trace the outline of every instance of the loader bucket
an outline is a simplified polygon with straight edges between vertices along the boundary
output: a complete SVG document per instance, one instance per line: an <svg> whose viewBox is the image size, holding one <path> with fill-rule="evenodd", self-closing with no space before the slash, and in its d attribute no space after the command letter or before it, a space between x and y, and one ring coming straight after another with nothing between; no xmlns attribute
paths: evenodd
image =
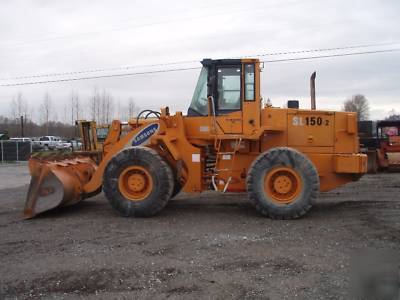
<svg viewBox="0 0 400 300"><path fill-rule="evenodd" d="M33 158L29 159L29 167L31 179L24 210L24 217L27 219L35 217L36 215L54 208L72 205L77 203L85 198L83 191L83 187L91 178L97 167L96 163L91 158L85 157L75 157L61 160Z"/></svg>

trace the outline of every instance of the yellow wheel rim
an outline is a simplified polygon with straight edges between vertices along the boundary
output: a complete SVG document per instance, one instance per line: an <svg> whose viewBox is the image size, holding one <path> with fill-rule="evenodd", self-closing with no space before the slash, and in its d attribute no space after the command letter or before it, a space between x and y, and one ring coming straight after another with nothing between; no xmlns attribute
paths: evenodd
<svg viewBox="0 0 400 300"><path fill-rule="evenodd" d="M124 197L132 201L140 201L148 197L151 192L153 188L153 181L151 176L149 172L144 168L140 166L130 166L123 170L118 179L118 184L119 190Z"/></svg>
<svg viewBox="0 0 400 300"><path fill-rule="evenodd" d="M297 172L291 168L285 167L278 167L273 169L267 173L264 179L264 189L266 194L275 202L279 204L289 204L295 201L297 197L301 192L303 187L303 184L301 179Z"/></svg>

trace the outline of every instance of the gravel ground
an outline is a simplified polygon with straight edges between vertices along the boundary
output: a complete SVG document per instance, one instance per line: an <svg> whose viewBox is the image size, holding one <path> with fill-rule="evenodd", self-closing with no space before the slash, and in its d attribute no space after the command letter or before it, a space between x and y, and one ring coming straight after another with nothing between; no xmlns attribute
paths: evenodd
<svg viewBox="0 0 400 300"><path fill-rule="evenodd" d="M160 215L152 218L138 219L120 217L107 202L102 194L75 206L47 213L33 220L23 221L20 217L28 185L0 190L0 298L21 299L33 298L50 299L127 299L138 298L161 299L225 298L248 299L349 299L350 256L364 249L400 250L400 174L365 175L360 181L321 195L311 212L299 220L285 221L274 221L260 216L249 203L245 194L225 194L207 193L195 196L181 195L170 203Z"/></svg>
<svg viewBox="0 0 400 300"><path fill-rule="evenodd" d="M28 169L27 162L20 162L18 163L0 163L0 190L2 189L19 187L25 185L29 183L30 177L29 171Z"/></svg>

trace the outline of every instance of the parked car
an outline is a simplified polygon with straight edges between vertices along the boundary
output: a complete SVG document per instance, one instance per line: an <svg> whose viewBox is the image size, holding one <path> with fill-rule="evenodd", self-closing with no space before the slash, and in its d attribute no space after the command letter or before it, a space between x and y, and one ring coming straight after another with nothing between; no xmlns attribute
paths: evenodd
<svg viewBox="0 0 400 300"><path fill-rule="evenodd" d="M39 145L41 149L46 151L49 150L56 150L57 148L57 146L60 140L58 137L52 136L43 136L39 138Z"/></svg>
<svg viewBox="0 0 400 300"><path fill-rule="evenodd" d="M61 141L60 139L56 145L56 149L59 150L70 150L70 151L72 150L72 146L71 142L62 140Z"/></svg>
<svg viewBox="0 0 400 300"><path fill-rule="evenodd" d="M82 145L81 141L77 140L71 140L70 142L72 145L73 150L81 150Z"/></svg>
<svg viewBox="0 0 400 300"><path fill-rule="evenodd" d="M31 139L32 151L35 152L40 151L42 148L39 143L39 138L37 137L29 137L30 141Z"/></svg>
<svg viewBox="0 0 400 300"><path fill-rule="evenodd" d="M7 132L3 132L1 133L0 134L0 140L8 140L9 138L8 133Z"/></svg>

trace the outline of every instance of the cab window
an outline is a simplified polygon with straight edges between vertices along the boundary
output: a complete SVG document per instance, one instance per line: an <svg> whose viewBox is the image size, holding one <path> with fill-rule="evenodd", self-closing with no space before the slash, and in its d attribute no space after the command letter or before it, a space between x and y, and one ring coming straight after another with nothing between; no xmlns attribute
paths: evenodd
<svg viewBox="0 0 400 300"><path fill-rule="evenodd" d="M255 77L254 64L245 64L244 82L245 94L245 101L254 101L255 99Z"/></svg>
<svg viewBox="0 0 400 300"><path fill-rule="evenodd" d="M193 95L191 103L189 108L188 115L195 115L206 116L208 113L207 90L207 79L208 73L207 68L203 67L199 76L199 78Z"/></svg>
<svg viewBox="0 0 400 300"><path fill-rule="evenodd" d="M240 100L241 90L241 71L240 67L220 67L217 69L218 87L218 97L217 102L218 106L218 110L240 110L241 106Z"/></svg>

